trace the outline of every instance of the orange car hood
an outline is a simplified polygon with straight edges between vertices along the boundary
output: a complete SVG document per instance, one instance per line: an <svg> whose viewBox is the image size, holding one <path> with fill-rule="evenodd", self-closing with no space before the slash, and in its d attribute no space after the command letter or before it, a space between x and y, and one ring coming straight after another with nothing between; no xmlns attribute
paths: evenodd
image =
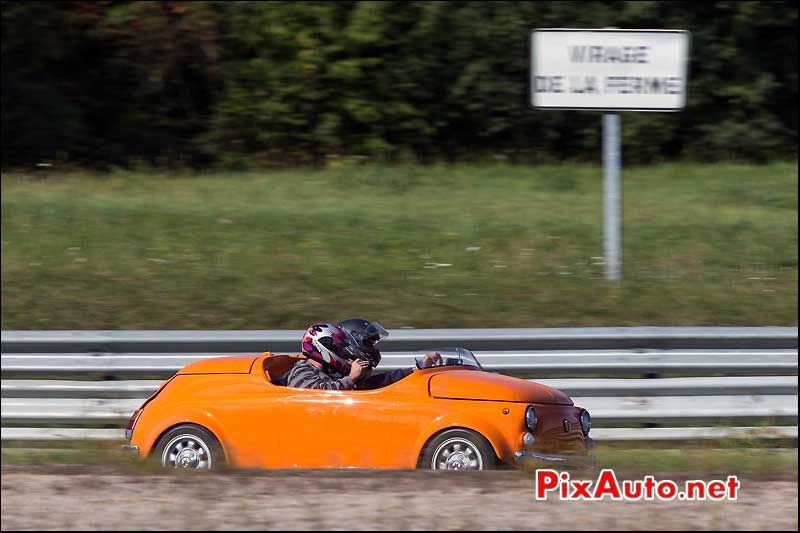
<svg viewBox="0 0 800 533"><path fill-rule="evenodd" d="M214 358L196 361L186 366L179 371L178 374L249 374L256 356L242 356L240 357L230 357Z"/></svg>
<svg viewBox="0 0 800 533"><path fill-rule="evenodd" d="M565 405L573 405L572 400L565 394L559 390L526 380L489 372L466 370L446 370L432 376L429 383L431 397L438 398L482 400Z"/></svg>

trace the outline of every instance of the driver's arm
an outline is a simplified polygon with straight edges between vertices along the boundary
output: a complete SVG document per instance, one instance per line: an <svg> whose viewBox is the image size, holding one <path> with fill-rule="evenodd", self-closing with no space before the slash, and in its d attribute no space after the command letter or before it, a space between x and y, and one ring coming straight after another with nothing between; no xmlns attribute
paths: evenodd
<svg viewBox="0 0 800 533"><path fill-rule="evenodd" d="M442 359L441 355L437 352L427 352L424 357L422 367L426 368L442 364Z"/></svg>
<svg viewBox="0 0 800 533"><path fill-rule="evenodd" d="M385 387L402 379L413 373L414 368L401 368L372 376L359 383L359 389L368 390Z"/></svg>

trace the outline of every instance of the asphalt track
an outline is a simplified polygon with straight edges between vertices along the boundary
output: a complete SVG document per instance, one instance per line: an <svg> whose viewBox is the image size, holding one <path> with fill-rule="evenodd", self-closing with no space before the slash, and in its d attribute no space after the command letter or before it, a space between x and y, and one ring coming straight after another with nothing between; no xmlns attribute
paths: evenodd
<svg viewBox="0 0 800 533"><path fill-rule="evenodd" d="M91 466L2 466L2 530L204 530L415 529L458 530L515 529L574 530L578 529L623 530L725 529L732 530L796 530L798 525L798 487L796 473L775 479L742 479L738 501L706 502L566 502L556 498L535 501L533 473L518 471L465 472L322 470L145 473L117 467ZM593 479L590 473L573 472L573 479ZM656 478L682 481L686 476L669 477L659 473Z"/></svg>

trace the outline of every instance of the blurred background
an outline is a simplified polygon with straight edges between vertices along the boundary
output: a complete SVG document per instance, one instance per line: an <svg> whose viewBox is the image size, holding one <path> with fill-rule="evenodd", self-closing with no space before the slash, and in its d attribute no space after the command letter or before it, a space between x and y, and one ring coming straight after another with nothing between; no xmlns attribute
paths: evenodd
<svg viewBox="0 0 800 533"><path fill-rule="evenodd" d="M2 2L2 329L243 329L304 328L312 321L363 315L392 327L500 327L668 325L797 325L797 5L784 2ZM623 281L612 285L603 280L601 112L535 111L528 106L529 30L540 27L687 29L692 35L687 108L677 113L622 113Z"/></svg>
<svg viewBox="0 0 800 533"><path fill-rule="evenodd" d="M574 112L533 112L526 108L529 66L528 31L538 27L686 29L692 33L690 84L687 109L680 113L628 113L624 123L626 163L637 164L690 158L697 161L797 159L797 5L791 2L5 2L2 9L2 167L23 167L44 161L103 170L112 166L239 170L325 164L342 157L389 163L419 163L500 160L518 163L591 162L598 158L598 115Z"/></svg>

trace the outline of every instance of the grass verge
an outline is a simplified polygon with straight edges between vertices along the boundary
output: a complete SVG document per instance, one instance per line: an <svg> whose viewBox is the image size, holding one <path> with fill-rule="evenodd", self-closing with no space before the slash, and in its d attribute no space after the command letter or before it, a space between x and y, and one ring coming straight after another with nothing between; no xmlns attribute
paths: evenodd
<svg viewBox="0 0 800 533"><path fill-rule="evenodd" d="M120 173L104 176L2 174L2 329L302 329L315 320L365 316L391 327L546 327L666 325L744 326L797 325L797 162L761 166L674 164L623 170L623 282L609 285L603 275L601 168L575 165L551 166L471 165L420 167L357 167L325 170L179 176Z"/></svg>
<svg viewBox="0 0 800 533"><path fill-rule="evenodd" d="M690 444L679 448L672 444L655 445L648 443L632 447L599 445L592 453L594 460L593 469L612 468L619 474L629 476L660 474L703 476L720 475L737 475L755 478L797 478L798 464L797 448L769 447L759 446L755 443L745 443L740 447L733 441L718 443L721 447L698 446ZM36 443L4 441L2 449L2 462L3 466L18 465L101 465L132 472L151 473L155 471L152 466L135 460L120 451L119 447L122 442L101 442L83 441Z"/></svg>

